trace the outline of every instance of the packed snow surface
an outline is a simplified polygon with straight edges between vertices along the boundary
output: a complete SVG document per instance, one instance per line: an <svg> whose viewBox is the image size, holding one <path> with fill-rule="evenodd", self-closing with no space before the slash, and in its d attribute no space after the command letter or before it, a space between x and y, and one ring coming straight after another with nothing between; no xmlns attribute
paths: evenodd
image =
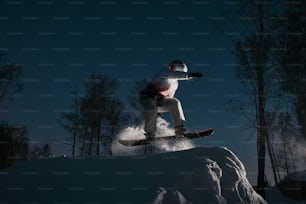
<svg viewBox="0 0 306 204"><path fill-rule="evenodd" d="M140 155L87 158L60 158L44 159L19 163L11 168L0 172L0 203L172 203L266 203L253 189L246 177L246 171L239 159L229 149L217 147L197 148L181 151L154 154L145 156Z"/></svg>

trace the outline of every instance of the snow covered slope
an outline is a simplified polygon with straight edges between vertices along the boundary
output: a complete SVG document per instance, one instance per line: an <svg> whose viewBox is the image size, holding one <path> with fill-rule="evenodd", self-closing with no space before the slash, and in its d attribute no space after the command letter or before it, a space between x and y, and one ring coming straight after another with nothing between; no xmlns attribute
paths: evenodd
<svg viewBox="0 0 306 204"><path fill-rule="evenodd" d="M0 203L18 203L22 202L33 203L173 203L266 203L253 189L246 178L246 172L243 165L235 155L229 149L216 147L217 148L197 148L176 152L156 154L148 156L138 156L91 158L74 159L68 158L60 158L40 160L20 163L9 169L0 172Z"/></svg>

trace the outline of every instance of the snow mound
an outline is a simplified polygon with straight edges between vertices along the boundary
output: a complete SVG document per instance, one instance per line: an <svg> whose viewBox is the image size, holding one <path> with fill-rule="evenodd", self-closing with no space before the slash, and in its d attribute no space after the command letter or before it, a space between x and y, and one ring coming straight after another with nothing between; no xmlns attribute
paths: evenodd
<svg viewBox="0 0 306 204"><path fill-rule="evenodd" d="M246 177L245 168L238 158L228 149L217 147L213 148L196 148L188 150L144 156L125 156L74 159L68 158L59 158L33 161L20 163L15 166L0 173L0 203L7 203L120 203L225 203L266 203L253 189Z"/></svg>

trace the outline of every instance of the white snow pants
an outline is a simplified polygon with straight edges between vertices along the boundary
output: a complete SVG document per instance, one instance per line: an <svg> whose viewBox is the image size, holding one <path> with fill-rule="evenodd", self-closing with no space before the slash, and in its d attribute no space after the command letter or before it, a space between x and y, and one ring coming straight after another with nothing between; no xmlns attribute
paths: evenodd
<svg viewBox="0 0 306 204"><path fill-rule="evenodd" d="M141 100L141 103L144 109L145 125L144 129L146 133L149 133L155 135L156 129L156 124L158 113L158 107L155 100L151 98L146 98ZM163 98L159 103L159 105L161 105L170 113L174 126L174 127L182 125L185 123L185 119L182 107L180 101L176 98Z"/></svg>

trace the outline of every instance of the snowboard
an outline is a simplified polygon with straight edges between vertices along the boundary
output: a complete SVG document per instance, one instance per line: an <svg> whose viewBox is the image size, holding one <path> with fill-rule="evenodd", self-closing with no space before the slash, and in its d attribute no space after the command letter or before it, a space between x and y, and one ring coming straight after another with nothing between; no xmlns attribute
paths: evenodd
<svg viewBox="0 0 306 204"><path fill-rule="evenodd" d="M119 139L119 143L126 146L137 146L142 145L151 144L157 141L164 141L179 140L190 139L206 137L214 134L214 132L215 132L213 128L209 128L207 129L195 131L185 133L184 136L171 135L171 136L156 137L153 139L135 139L129 140Z"/></svg>

